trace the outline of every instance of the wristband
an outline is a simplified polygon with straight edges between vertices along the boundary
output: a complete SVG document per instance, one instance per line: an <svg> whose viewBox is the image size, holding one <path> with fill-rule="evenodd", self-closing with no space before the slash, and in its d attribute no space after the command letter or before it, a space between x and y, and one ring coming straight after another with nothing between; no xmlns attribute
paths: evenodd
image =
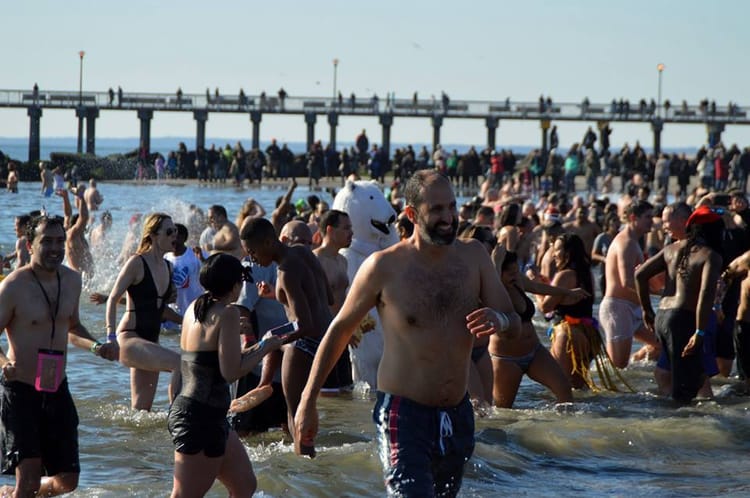
<svg viewBox="0 0 750 498"><path fill-rule="evenodd" d="M700 329L696 329L695 334L696 335L701 338L704 337L705 333L704 331Z"/></svg>
<svg viewBox="0 0 750 498"><path fill-rule="evenodd" d="M502 332L508 329L510 325L510 320L507 314L503 312L499 312L493 310L498 320L499 324L498 330Z"/></svg>
<svg viewBox="0 0 750 498"><path fill-rule="evenodd" d="M107 341L110 342L117 342L117 337L116 333L110 332L107 336Z"/></svg>
<svg viewBox="0 0 750 498"><path fill-rule="evenodd" d="M98 353L97 355L98 350L102 345L99 341L95 341L91 346L90 348L90 352L95 355L98 356Z"/></svg>

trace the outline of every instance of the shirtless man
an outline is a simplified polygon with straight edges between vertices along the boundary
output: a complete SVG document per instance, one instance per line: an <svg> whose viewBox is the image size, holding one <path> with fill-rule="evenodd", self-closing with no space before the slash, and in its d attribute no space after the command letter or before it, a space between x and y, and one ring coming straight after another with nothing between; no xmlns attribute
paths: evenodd
<svg viewBox="0 0 750 498"><path fill-rule="evenodd" d="M61 190L55 193L62 197L65 218L67 263L70 268L83 274L85 278L89 278L93 275L94 264L93 259L86 236L86 229L89 218L89 213L87 205L78 193L74 192L76 206L79 212L77 215L73 215L70 201L67 190Z"/></svg>
<svg viewBox="0 0 750 498"><path fill-rule="evenodd" d="M112 361L116 355L116 346L111 344L102 345L95 341L79 320L79 301L81 290L81 275L62 265L65 253L65 232L61 218L36 217L28 226L27 237L31 258L30 264L10 274L0 285L0 331L6 330L8 337L8 356L0 349L0 366L2 373L0 384L0 418L2 429L3 473L15 473L17 487L0 489L0 495L21 497L58 495L72 491L77 487L80 470L77 433L78 419L65 374L67 342ZM41 371L36 370L41 363Z"/></svg>
<svg viewBox="0 0 750 498"><path fill-rule="evenodd" d="M658 335L665 352L665 367L671 371L670 395L676 401L689 402L697 395L707 378L704 366L708 363L702 346L704 341L714 341L707 331L722 265L721 250L724 226L720 216L706 205L695 210L687 222L688 235L686 240L681 240L667 246L640 266L636 272L637 290L646 325ZM649 278L666 271L665 288L656 316L652 308L649 290Z"/></svg>
<svg viewBox="0 0 750 498"><path fill-rule="evenodd" d="M54 176L47 166L43 161L39 163L41 186L41 192L44 197L49 197L52 195L53 191Z"/></svg>
<svg viewBox="0 0 750 498"><path fill-rule="evenodd" d="M591 254L593 248L593 244L596 237L601 231L598 225L588 219L588 207L582 206L576 209L574 220L563 224L563 228L568 232L579 236L584 244L587 254Z"/></svg>
<svg viewBox="0 0 750 498"><path fill-rule="evenodd" d="M415 225L414 236L370 256L359 269L342 308L331 324L318 352L295 419L295 449L297 453L314 454L313 441L318 431L317 398L326 376L346 347L353 332L372 307L377 307L383 326L385 347L378 374L378 396L374 413L385 467L385 479L389 495L416 496L455 495L460 488L464 466L474 450L474 416L467 391L472 348L475 336L520 333L520 321L484 247L476 240L456 240L458 221L455 197L449 180L433 170L420 170L411 177L405 189L405 213Z"/></svg>
<svg viewBox="0 0 750 498"><path fill-rule="evenodd" d="M634 337L652 348L654 357L658 354L659 345L653 332L644 325L642 313L635 285L635 268L644 261L644 254L638 242L640 238L650 231L652 224L652 205L644 201L633 201L625 210L627 224L614 238L608 250L605 263L606 289L599 310L599 321L605 335L606 349L614 365L619 368L625 368L629 362Z"/></svg>
<svg viewBox="0 0 750 498"><path fill-rule="evenodd" d="M329 306L332 299L322 266L310 249L299 244L289 246L282 243L277 236L273 224L265 218L256 218L246 221L240 234L242 245L254 262L266 267L275 261L278 265L277 283L275 290L276 299L284 306L288 321L298 321L298 330L288 335L287 344L283 347L282 374L282 385L288 409L287 414L289 427L293 427L293 419L317 349L332 318ZM264 364L264 377L267 370Z"/></svg>
<svg viewBox="0 0 750 498"><path fill-rule="evenodd" d="M294 218L297 210L292 202L292 197L297 185L295 178L292 178L289 188L285 194L277 199L276 202L275 208L271 215L271 221L277 234L280 234L281 230L287 222Z"/></svg>
<svg viewBox="0 0 750 498"><path fill-rule="evenodd" d="M333 316L337 314L343 304L349 283L346 258L339 254L339 250L350 246L352 241L353 233L351 221L347 214L338 210L329 210L320 217L319 230L323 234L321 245L313 251L318 258L326 275L333 297L333 304L329 307ZM349 352L345 350L337 362L336 367L331 373L323 389L335 391L349 388L352 384L352 369Z"/></svg>
<svg viewBox="0 0 750 498"><path fill-rule="evenodd" d="M353 234L351 220L346 213L336 210L330 210L321 216L319 227L320 231L323 235L321 246L313 251L318 258L326 275L333 294L334 302L331 306L331 314L336 315L343 304L349 282L347 272L347 260L339 253L340 249L349 247L352 241Z"/></svg>
<svg viewBox="0 0 750 498"><path fill-rule="evenodd" d="M231 255L241 260L244 256L240 242L239 231L236 225L228 220L226 210L223 206L217 205L212 205L208 211L208 220L211 225L216 231L212 244L212 253L219 252L223 252Z"/></svg>
<svg viewBox="0 0 750 498"><path fill-rule="evenodd" d="M31 216L26 214L24 215L16 216L14 226L17 238L14 252L7 255L3 258L3 264L10 266L10 262L14 262L14 268L17 269L27 264L30 260L30 255L27 244L26 233L26 226L31 220Z"/></svg>
<svg viewBox="0 0 750 498"><path fill-rule="evenodd" d="M97 183L95 179L91 178L89 181L89 187L85 190L84 195L84 199L90 212L97 211L103 202L104 199L101 193L97 187Z"/></svg>
<svg viewBox="0 0 750 498"><path fill-rule="evenodd" d="M100 217L100 223L91 230L90 235L90 246L94 251L106 249L105 248L106 237L112 226L112 216L109 210L105 210Z"/></svg>

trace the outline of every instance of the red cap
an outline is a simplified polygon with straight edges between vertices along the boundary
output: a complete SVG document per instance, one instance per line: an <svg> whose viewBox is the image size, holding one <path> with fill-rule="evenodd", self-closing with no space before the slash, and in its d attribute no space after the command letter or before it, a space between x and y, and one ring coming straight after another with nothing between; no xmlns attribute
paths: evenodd
<svg viewBox="0 0 750 498"><path fill-rule="evenodd" d="M706 224L715 222L721 219L721 215L719 214L709 207L704 205L697 208L690 216L687 221L686 226L690 226L694 224Z"/></svg>

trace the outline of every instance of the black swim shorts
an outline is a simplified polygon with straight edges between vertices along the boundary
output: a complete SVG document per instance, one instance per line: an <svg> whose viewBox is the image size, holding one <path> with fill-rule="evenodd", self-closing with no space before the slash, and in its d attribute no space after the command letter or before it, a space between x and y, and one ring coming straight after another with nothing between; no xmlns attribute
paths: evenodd
<svg viewBox="0 0 750 498"><path fill-rule="evenodd" d="M38 392L33 386L20 382L9 382L4 379L0 382L0 420L2 424L2 473L14 475L15 469L22 460L30 458L42 458L43 475L52 476L61 473L80 473L78 438L77 428L79 421L77 412L68 388L67 380L65 378L56 392Z"/></svg>
<svg viewBox="0 0 750 498"><path fill-rule="evenodd" d="M192 455L197 454L203 451L206 457L218 457L224 455L229 432L229 424L226 416L227 410L207 405L183 396L178 396L171 405L168 416L168 428L177 452Z"/></svg>

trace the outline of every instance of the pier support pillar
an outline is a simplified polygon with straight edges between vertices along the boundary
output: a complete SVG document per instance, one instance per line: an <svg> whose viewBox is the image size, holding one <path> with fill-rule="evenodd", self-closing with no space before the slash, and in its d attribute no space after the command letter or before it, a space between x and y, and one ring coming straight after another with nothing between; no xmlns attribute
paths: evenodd
<svg viewBox="0 0 750 498"><path fill-rule="evenodd" d="M307 144L306 152L309 152L311 149L315 139L315 127L317 116L315 113L309 113L309 112L304 115L305 122L307 125L307 135L306 146Z"/></svg>
<svg viewBox="0 0 750 498"><path fill-rule="evenodd" d="M486 118L487 136L487 147L492 150L494 150L496 146L496 134L499 122L498 118L490 116Z"/></svg>
<svg viewBox="0 0 750 498"><path fill-rule="evenodd" d="M260 124L262 120L262 112L258 111L250 111L250 119L252 123L252 148L260 150Z"/></svg>
<svg viewBox="0 0 750 498"><path fill-rule="evenodd" d="M431 119L433 130L432 151L436 150L438 144L440 144L440 131L443 121L443 116L438 115L434 115Z"/></svg>
<svg viewBox="0 0 750 498"><path fill-rule="evenodd" d="M28 149L28 160L31 165L40 159L40 124L42 113L42 108L38 106L34 106L27 109L27 114L30 119L29 146Z"/></svg>
<svg viewBox="0 0 750 498"><path fill-rule="evenodd" d="M717 145L721 140L721 135L725 128L725 123L707 123L708 143L709 147L713 147Z"/></svg>
<svg viewBox="0 0 750 498"><path fill-rule="evenodd" d="M78 119L77 145L77 153L82 155L83 151L84 120L86 116L86 110L81 104L75 109L76 116Z"/></svg>
<svg viewBox="0 0 750 498"><path fill-rule="evenodd" d="M391 133L391 129L393 122L393 114L379 114L379 121L382 127L382 137L381 148L387 158L391 158L390 151Z"/></svg>
<svg viewBox="0 0 750 498"><path fill-rule="evenodd" d="M136 112L140 121L140 147L145 153L147 158L150 153L150 126L153 115L153 110L149 109L140 109Z"/></svg>
<svg viewBox="0 0 750 498"><path fill-rule="evenodd" d="M96 126L96 120L99 116L99 109L96 107L86 107L86 153L89 154L95 155L95 150L96 134L95 130Z"/></svg>
<svg viewBox="0 0 750 498"><path fill-rule="evenodd" d="M337 140L337 129L339 118L338 114L335 112L330 112L327 116L327 120L330 127L330 134L329 143L334 150L336 150Z"/></svg>
<svg viewBox="0 0 750 498"><path fill-rule="evenodd" d="M549 150L549 136L548 132L551 123L549 119L545 119L540 121L540 126L542 134L542 138L541 147L542 148L541 155L545 158Z"/></svg>
<svg viewBox="0 0 750 498"><path fill-rule="evenodd" d="M653 134L653 145L654 155L658 157L661 151L661 133L663 129L663 121L659 118L655 118L651 123Z"/></svg>
<svg viewBox="0 0 750 498"><path fill-rule="evenodd" d="M196 122L196 150L202 149L205 150L206 123L208 119L208 110L193 110L193 116Z"/></svg>

